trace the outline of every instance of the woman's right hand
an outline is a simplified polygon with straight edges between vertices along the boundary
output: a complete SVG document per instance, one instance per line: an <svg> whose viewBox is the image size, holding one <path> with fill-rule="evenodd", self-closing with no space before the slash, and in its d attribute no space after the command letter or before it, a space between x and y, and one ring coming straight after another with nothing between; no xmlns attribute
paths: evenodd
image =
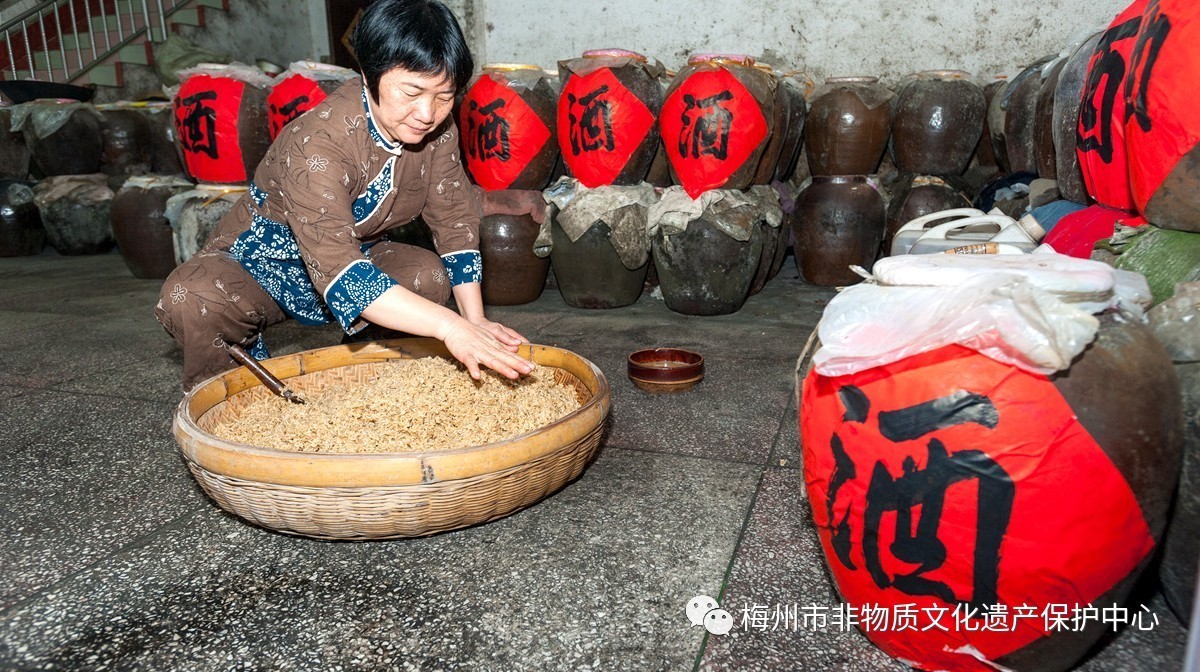
<svg viewBox="0 0 1200 672"><path fill-rule="evenodd" d="M479 379L481 375L480 367L485 366L513 380L531 372L534 366L531 362L515 354L490 331L463 318L459 317L449 328L442 340L452 355L466 366L468 371L473 379Z"/></svg>
<svg viewBox="0 0 1200 672"><path fill-rule="evenodd" d="M532 371L534 366L531 362L518 356L484 325L477 325L444 306L438 305L402 287L393 286L361 312L364 319L384 327L421 336L432 336L442 341L453 356L465 365L472 378L478 380L481 374L480 367L486 366L511 379L515 379Z"/></svg>

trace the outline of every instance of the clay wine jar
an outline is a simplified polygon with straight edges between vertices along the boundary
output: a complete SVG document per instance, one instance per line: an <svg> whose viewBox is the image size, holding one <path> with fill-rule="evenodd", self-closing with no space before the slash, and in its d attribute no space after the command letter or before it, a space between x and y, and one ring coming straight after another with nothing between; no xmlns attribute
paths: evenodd
<svg viewBox="0 0 1200 672"><path fill-rule="evenodd" d="M559 62L558 70L561 87L557 100L557 126L558 144L567 172L590 188L604 185L631 186L645 180L660 148L659 118L665 93L660 76L664 71L661 63L637 52L621 49L586 50L579 58ZM597 115L597 105L603 106L603 115Z"/></svg>
<svg viewBox="0 0 1200 672"><path fill-rule="evenodd" d="M516 305L528 303L537 299L543 291L551 262L549 257L539 258L531 252L540 227L531 214L491 214L482 217L480 227L480 249L483 267L482 292L484 302L489 305Z"/></svg>
<svg viewBox="0 0 1200 672"><path fill-rule="evenodd" d="M900 88L893 103L891 132L894 161L900 172L934 175L961 175L965 170L982 134L986 111L986 103L982 89L967 78L967 73L961 71L940 70L920 73Z"/></svg>
<svg viewBox="0 0 1200 672"><path fill-rule="evenodd" d="M28 178L30 165L30 152L22 133L9 130L11 126L11 109L0 109L0 179L7 180L23 180Z"/></svg>
<svg viewBox="0 0 1200 672"><path fill-rule="evenodd" d="M25 183L13 181L0 181L0 257L30 256L41 253L45 244L45 233L32 189Z"/></svg>
<svg viewBox="0 0 1200 672"><path fill-rule="evenodd" d="M892 92L878 82L877 77L839 77L826 79L825 84L814 92L805 127L804 140L810 171L813 176L838 175L864 175L874 173L880 162L888 141L891 119L890 100L893 96Z"/></svg>
<svg viewBox="0 0 1200 672"><path fill-rule="evenodd" d="M882 197L867 181L866 176L814 176L811 185L798 196L792 223L795 245L796 265L802 279L811 284L825 286L853 285L862 279L849 268L852 264L869 269L878 254L885 230L886 214Z"/></svg>
<svg viewBox="0 0 1200 672"><path fill-rule="evenodd" d="M548 184L559 157L559 148L555 137L555 107L558 94L555 78L534 65L514 64L488 64L469 85L459 109L457 118L465 167L473 181L487 191L507 189L542 189Z"/></svg>
<svg viewBox="0 0 1200 672"><path fill-rule="evenodd" d="M1008 80L1002 75L984 87L985 97L988 102L988 108L985 134L990 140L990 151L995 164L1002 174L1008 174L1010 170L1004 127L1005 119L1005 93L1009 84Z"/></svg>
<svg viewBox="0 0 1200 672"><path fill-rule="evenodd" d="M1056 179L1057 169L1056 149L1054 145L1053 124L1054 98L1062 68L1065 64L1065 59L1059 59L1051 65L1038 91L1035 104L1034 131L1035 163L1038 176L1047 179Z"/></svg>
<svg viewBox="0 0 1200 672"><path fill-rule="evenodd" d="M1057 181L1060 194L1066 199L1081 204L1088 204L1088 195L1076 149L1078 120L1089 61L1101 37L1101 33L1097 32L1080 45L1071 53L1060 72L1055 92L1052 119Z"/></svg>
<svg viewBox="0 0 1200 672"><path fill-rule="evenodd" d="M126 109L106 109L101 112L103 119L102 127L103 145L101 171L109 176L122 177L144 174L150 171L152 160L152 145L150 124L146 117L137 111Z"/></svg>
<svg viewBox="0 0 1200 672"><path fill-rule="evenodd" d="M173 233L166 215L167 200L172 196L190 189L192 185L181 178L173 177L135 176L129 178L115 194L110 205L111 226L120 252L134 278L165 279L176 266Z"/></svg>
<svg viewBox="0 0 1200 672"><path fill-rule="evenodd" d="M550 258L559 290L565 303L572 307L594 309L617 308L635 303L641 295L649 262L636 269L627 269L610 240L611 230L603 220L596 223L574 242L556 221L551 221L552 247Z"/></svg>
<svg viewBox="0 0 1200 672"><path fill-rule="evenodd" d="M887 205L887 225L883 250L890 250L892 239L900 228L908 222L932 213L946 210L971 207L971 201L962 190L935 176L907 175L902 177Z"/></svg>
<svg viewBox="0 0 1200 672"><path fill-rule="evenodd" d="M685 231L667 235L661 227L652 242L652 253L664 300L670 310L687 315L724 315L738 311L748 296L763 255L763 224L750 226L751 235L748 241L738 241L702 217L689 222Z"/></svg>
<svg viewBox="0 0 1200 672"><path fill-rule="evenodd" d="M1012 80L1004 91L1002 106L1004 110L1004 133L1009 169L1013 172L1037 172L1036 149L1034 134L1037 97L1041 87L1043 67L1049 59L1045 58L1027 67Z"/></svg>

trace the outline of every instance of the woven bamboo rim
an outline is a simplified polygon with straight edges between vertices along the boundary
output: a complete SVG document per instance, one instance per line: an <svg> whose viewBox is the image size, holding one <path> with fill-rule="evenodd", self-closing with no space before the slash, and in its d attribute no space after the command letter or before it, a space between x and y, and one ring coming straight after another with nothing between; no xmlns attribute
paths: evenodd
<svg viewBox="0 0 1200 672"><path fill-rule="evenodd" d="M520 353L540 365L554 368L557 379L574 387L584 405L555 423L518 437L482 446L418 453L312 454L257 447L219 439L205 431L220 414L233 413L258 398L271 394L243 367L210 378L185 396L176 411L172 428L188 466L204 490L223 508L257 524L286 533L331 539L375 539L420 536L494 520L537 502L580 474L598 449L603 426L611 406L611 392L604 376L592 363L568 351L547 346L526 345ZM262 364L301 395L335 380L364 380L374 369L390 360L428 356L450 356L436 339L399 339L330 347L267 360Z"/></svg>

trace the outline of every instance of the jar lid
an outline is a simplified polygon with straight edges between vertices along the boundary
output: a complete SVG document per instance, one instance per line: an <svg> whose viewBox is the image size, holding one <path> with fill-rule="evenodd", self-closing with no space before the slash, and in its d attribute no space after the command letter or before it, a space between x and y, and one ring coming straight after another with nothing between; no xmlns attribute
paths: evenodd
<svg viewBox="0 0 1200 672"><path fill-rule="evenodd" d="M693 65L704 63L729 64L748 66L753 66L755 63L755 58L751 56L743 54L709 53L699 53L690 56L686 64Z"/></svg>
<svg viewBox="0 0 1200 672"><path fill-rule="evenodd" d="M601 48L603 49L587 50L583 52L582 57L587 58L611 57L622 58L629 58L643 62L648 62L648 57L640 53L628 50L617 48Z"/></svg>

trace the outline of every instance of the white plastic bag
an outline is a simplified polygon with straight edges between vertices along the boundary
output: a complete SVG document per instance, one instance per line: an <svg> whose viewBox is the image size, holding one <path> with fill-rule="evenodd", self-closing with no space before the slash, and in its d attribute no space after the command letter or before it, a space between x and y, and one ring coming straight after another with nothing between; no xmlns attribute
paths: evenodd
<svg viewBox="0 0 1200 672"><path fill-rule="evenodd" d="M1012 257L994 256L924 255L886 258L877 263L869 281L843 290L828 304L817 330L822 347L812 358L817 372L828 377L851 374L952 344L965 346L993 359L1036 373L1049 374L1068 368L1072 360L1094 339L1100 321L1092 314L1118 304L1127 293L1118 291L1113 269L1103 264L1045 252Z"/></svg>

